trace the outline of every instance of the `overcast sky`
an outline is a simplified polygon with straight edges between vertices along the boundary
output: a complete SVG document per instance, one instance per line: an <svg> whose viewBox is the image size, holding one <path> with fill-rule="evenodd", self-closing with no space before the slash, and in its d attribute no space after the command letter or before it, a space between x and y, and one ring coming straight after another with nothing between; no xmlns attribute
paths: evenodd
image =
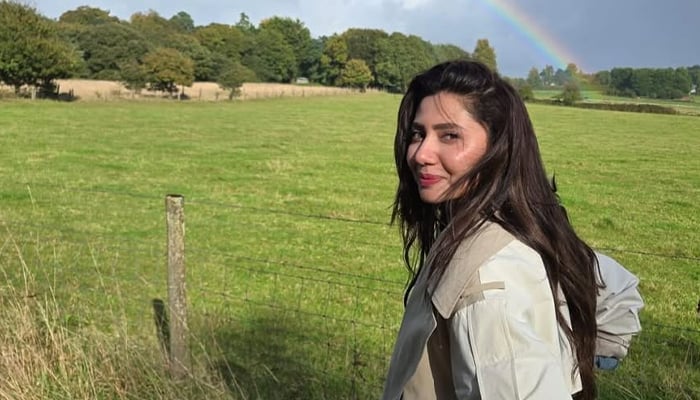
<svg viewBox="0 0 700 400"><path fill-rule="evenodd" d="M619 67L674 67L700 65L700 0L250 0L246 1L190 0L23 0L47 17L58 18L63 12L87 5L110 11L112 15L127 20L133 13L154 10L167 19L182 10L191 15L197 26L214 22L234 25L243 11L255 25L262 19L273 16L297 18L308 27L313 37L342 32L351 27L384 29L387 33L396 32L417 35L430 42L455 44L471 52L479 38L487 38L496 51L499 70L507 76L524 77L532 66L542 69L547 64L557 67L559 60L574 62L587 73ZM504 15L503 9L515 10Z"/></svg>

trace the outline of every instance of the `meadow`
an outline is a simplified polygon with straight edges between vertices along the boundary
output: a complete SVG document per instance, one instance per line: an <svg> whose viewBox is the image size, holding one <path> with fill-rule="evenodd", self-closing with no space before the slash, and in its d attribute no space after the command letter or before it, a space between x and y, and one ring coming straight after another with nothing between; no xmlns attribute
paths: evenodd
<svg viewBox="0 0 700 400"><path fill-rule="evenodd" d="M4 279L0 283L0 399L85 398L377 399L402 313L402 291L407 275L402 264L398 229L388 225L395 186L392 145L399 96L370 93L364 95L269 99L231 102L78 102L0 101L0 270ZM548 171L556 176L560 195L579 234L594 247L612 256L640 277L646 306L642 313L643 330L619 370L600 374L600 399L700 399L700 323L695 310L700 294L700 216L696 202L700 194L700 134L697 117L638 114L529 105ZM164 196L170 193L185 195L187 279L193 377L181 383L168 379L153 315L154 305L167 300Z"/></svg>

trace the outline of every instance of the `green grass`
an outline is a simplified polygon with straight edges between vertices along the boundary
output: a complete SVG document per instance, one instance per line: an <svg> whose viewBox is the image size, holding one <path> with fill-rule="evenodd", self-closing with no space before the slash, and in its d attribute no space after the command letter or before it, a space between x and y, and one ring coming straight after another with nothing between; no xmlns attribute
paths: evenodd
<svg viewBox="0 0 700 400"><path fill-rule="evenodd" d="M387 226L395 186L392 145L398 96L375 94L365 96L286 99L228 103L89 103L7 102L0 104L2 160L0 164L0 268L8 279L0 295L11 296L10 288L29 286L32 298L54 298L61 326L79 336L96 330L128 339L144 348L158 350L151 301L167 297L166 277L164 196L171 192L185 195L188 290L194 358L206 360L204 371L227 385L232 398L377 398L401 313L401 291L405 277L397 228ZM696 118L610 112L530 105L548 170L556 175L560 193L578 232L594 246L615 257L641 278L641 288L647 304L642 316L645 329L620 370L601 376L601 399L688 399L700 397L700 323L694 313L699 294L700 222L696 203L700 190L699 138ZM34 282L25 286L22 260Z"/></svg>

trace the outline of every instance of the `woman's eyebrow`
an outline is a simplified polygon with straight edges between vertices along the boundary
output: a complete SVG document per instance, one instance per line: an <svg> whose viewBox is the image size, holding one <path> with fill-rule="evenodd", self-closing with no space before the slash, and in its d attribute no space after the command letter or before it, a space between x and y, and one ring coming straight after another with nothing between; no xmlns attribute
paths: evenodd
<svg viewBox="0 0 700 400"><path fill-rule="evenodd" d="M451 130L458 129L456 130L463 129L461 128L463 127L456 123L448 122L446 123L442 123L436 124L432 126L432 129L437 130ZM425 126L422 124L418 122L413 122L411 126L413 128L423 129Z"/></svg>
<svg viewBox="0 0 700 400"><path fill-rule="evenodd" d="M461 130L462 128L459 124L455 123L447 122L449 123L442 123L434 125L433 124L433 129L438 130Z"/></svg>

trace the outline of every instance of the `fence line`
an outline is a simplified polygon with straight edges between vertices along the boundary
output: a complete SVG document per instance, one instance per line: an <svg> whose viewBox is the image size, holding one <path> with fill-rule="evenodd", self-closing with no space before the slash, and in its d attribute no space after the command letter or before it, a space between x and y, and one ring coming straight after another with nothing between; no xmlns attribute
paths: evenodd
<svg viewBox="0 0 700 400"><path fill-rule="evenodd" d="M214 295L223 300L228 307L242 304L257 310L263 308L278 313L289 313L301 319L312 318L326 324L316 330L299 330L294 339L310 346L320 343L326 347L325 368L340 368L342 376L351 378L347 386L342 386L344 391L354 398L363 398L361 391L362 382L367 382L370 387L376 388L381 382L381 377L374 376L385 367L390 350L387 343L393 340L399 317L390 306L391 301L384 301L390 296L399 305L404 282L397 281L337 270L327 267L284 260L235 255L225 251L194 246L187 251L201 262L208 256L220 256L232 265L222 270L224 280L211 280L226 285L232 282L245 285L243 290L218 290L207 287L196 287L197 296ZM6 227L30 226L38 229L49 228L58 232L80 233L93 238L99 236L110 241L112 245L128 244L134 246L131 251L143 246L145 241L152 243L156 239L133 239L107 232L94 232L54 225L0 220L0 224ZM644 324L645 332L636 340L665 346L667 338L654 336L654 332L672 331L700 335L700 331L687 326L666 325L650 321ZM279 214L356 224L368 224L363 221L297 213L273 212L263 208L246 207L235 205L237 209L250 210L257 213ZM602 248L598 250L635 254L644 257L656 257L694 261L700 261L699 258L641 252L610 248ZM275 278L258 286L253 279L243 282L237 282L226 275L242 271L251 274ZM381 297L370 300L378 303L373 305L379 308L375 315L370 315L362 301L369 293ZM326 294L318 297L323 304L305 304L302 294L315 291ZM201 201L192 203L196 208L232 206L224 203ZM365 343L368 330L377 331L379 343ZM345 358L336 359L335 351L345 349L349 355ZM289 280L299 280L299 288L289 288ZM237 320L245 324L252 314L245 314ZM372 377L362 377L366 370L371 371ZM296 296L283 297L290 291L294 291ZM331 387L322 386L321 391L332 391ZM338 279L325 278L323 273ZM269 293L277 297L266 299ZM345 313L336 313L346 307ZM371 243L377 246L386 245L381 243ZM147 196L141 198L156 199ZM375 226L380 223L368 223ZM216 260L220 265L223 260ZM251 330L253 335L258 332Z"/></svg>
<svg viewBox="0 0 700 400"><path fill-rule="evenodd" d="M336 217L320 214L301 213L285 210L257 207L245 206L238 204L226 203L210 201L188 201L188 205L201 206L201 205L221 207L274 215L285 215L303 218L325 220L347 223L391 227L390 223L383 223L377 221ZM651 256L658 258L682 260L700 262L700 257L669 254L628 249L624 249L609 247L601 247L597 250L614 252L620 254L625 254ZM147 195L124 192L115 192L99 190L95 190L78 189L76 190L69 190L74 192L99 193L113 195L113 194L142 199L157 199L157 197ZM59 230L79 233L79 231L68 228L62 227ZM43 226L45 227L49 225L30 224L23 225L36 227ZM83 231L87 234L94 235L100 232L93 232ZM20 225L13 221L8 221L12 224ZM375 244L373 243L357 242L365 244Z"/></svg>
<svg viewBox="0 0 700 400"><path fill-rule="evenodd" d="M600 247L596 250L609 251L617 253L630 254L649 256L660 258L671 259L675 259L693 261L700 262L700 257L692 257L688 256L672 255L664 254L642 251L613 248Z"/></svg>
<svg viewBox="0 0 700 400"><path fill-rule="evenodd" d="M200 200L191 197L188 201L188 206L197 205L215 206L223 208L236 209L261 213L292 216L313 219L329 220L334 221L360 224L384 226L391 227L391 223L365 219L358 219L339 217L321 214L302 213L283 209L279 209L249 206L206 199ZM121 189L117 190L99 189L89 189L70 187L63 185L58 185L53 183L41 182L41 186L45 187L62 189L62 191L80 193L97 193L110 195L123 196L139 199L148 199L157 201L161 201L162 196L158 194L142 193L125 191ZM640 254L648 255L658 257L676 259L684 259L700 262L700 257L671 255L660 253L648 252L637 250L633 250L610 248L601 248L601 250L611 250L619 253ZM28 187L33 186L28 181L22 184Z"/></svg>
<svg viewBox="0 0 700 400"><path fill-rule="evenodd" d="M236 261L247 261L266 264L274 264L290 268L305 270L316 272L320 272L363 280L396 285L402 285L406 282L401 283L397 281L363 275L342 271L340 271L309 266L282 260L261 259L247 256L231 256L230 254L219 251L215 251L207 250L208 252L232 258Z"/></svg>
<svg viewBox="0 0 700 400"><path fill-rule="evenodd" d="M373 277L368 277L363 275L312 266L298 264L283 260L261 259L245 256L233 256L229 253L219 250L206 249L208 254L214 254L226 257L234 261L246 261L264 264L275 264L298 269L332 274L371 281L380 282L395 285L405 285L404 281L391 280ZM1 221L5 227L21 227L42 228L49 228L72 234L78 234L91 237L102 236L114 243L114 235L110 233L80 230L64 227L65 226L58 227L51 225L32 223L20 223L5 220ZM644 256L649 256L670 259L679 259L700 262L700 258L661 254L648 252L635 251L613 248L600 247L596 250L618 253L634 254ZM142 245L135 248L144 247L144 241L141 239L134 239L121 237L117 242L133 245ZM84 241L70 240L61 240L61 243L84 244ZM19 239L18 243L33 244L34 240L28 239L23 241ZM353 241L353 243L370 244L378 244L373 243ZM196 254L200 251L196 249L189 251ZM141 251L149 251L146 247ZM162 243L152 243L159 246Z"/></svg>

